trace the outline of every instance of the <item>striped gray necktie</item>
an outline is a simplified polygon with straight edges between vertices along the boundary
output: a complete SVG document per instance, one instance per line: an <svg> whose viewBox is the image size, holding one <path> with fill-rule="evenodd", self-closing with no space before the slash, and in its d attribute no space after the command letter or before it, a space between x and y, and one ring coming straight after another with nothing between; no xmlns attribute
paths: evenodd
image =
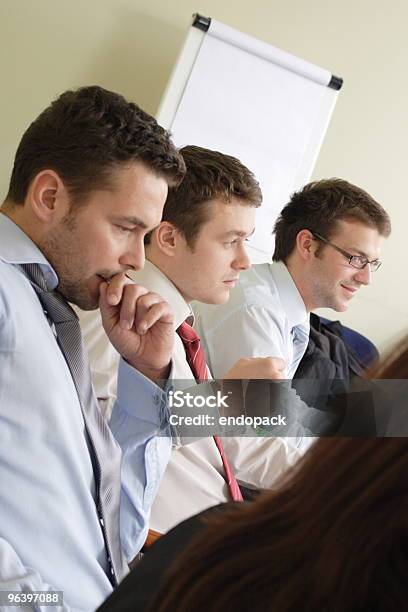
<svg viewBox="0 0 408 612"><path fill-rule="evenodd" d="M293 357L291 367L291 373L290 378L292 378L295 373L298 366L306 350L308 344L309 338L309 334L310 328L309 323L304 323L296 325L292 328L293 350Z"/></svg>
<svg viewBox="0 0 408 612"><path fill-rule="evenodd" d="M114 587L124 576L128 570L122 553L120 539L120 519L119 515L120 493L121 450L100 411L92 387L90 369L87 355L83 342L78 317L66 300L58 291L49 291L39 264L21 264L20 267L28 278L37 294L45 312L55 326L57 341L69 368L78 394L86 429L93 467L96 486L96 504L107 550L111 573L110 579Z"/></svg>

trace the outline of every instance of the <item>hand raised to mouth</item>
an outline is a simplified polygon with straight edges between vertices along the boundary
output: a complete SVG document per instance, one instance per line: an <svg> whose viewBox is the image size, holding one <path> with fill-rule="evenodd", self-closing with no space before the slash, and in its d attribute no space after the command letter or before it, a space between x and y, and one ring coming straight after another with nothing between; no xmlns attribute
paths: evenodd
<svg viewBox="0 0 408 612"><path fill-rule="evenodd" d="M166 379L169 373L174 341L174 319L172 310L162 297L137 284L121 273L114 276L109 283L104 282L99 286L100 294L99 305L104 329L114 347L129 364L153 381Z"/></svg>

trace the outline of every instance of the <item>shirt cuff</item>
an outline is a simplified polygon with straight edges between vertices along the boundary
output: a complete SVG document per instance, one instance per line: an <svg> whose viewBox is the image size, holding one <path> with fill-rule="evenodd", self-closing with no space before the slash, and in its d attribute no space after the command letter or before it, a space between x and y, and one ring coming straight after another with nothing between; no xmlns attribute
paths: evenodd
<svg viewBox="0 0 408 612"><path fill-rule="evenodd" d="M122 410L132 416L150 423L161 429L168 426L170 412L168 407L167 396L173 369L173 362L171 365L171 370L169 379L162 388L157 385L134 368L121 357L119 364L118 373L117 402L120 406Z"/></svg>

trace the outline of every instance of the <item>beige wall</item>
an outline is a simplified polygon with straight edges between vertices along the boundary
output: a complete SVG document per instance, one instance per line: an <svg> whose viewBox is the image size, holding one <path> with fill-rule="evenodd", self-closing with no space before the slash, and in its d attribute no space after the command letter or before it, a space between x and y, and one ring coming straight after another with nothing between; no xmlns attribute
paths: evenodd
<svg viewBox="0 0 408 612"><path fill-rule="evenodd" d="M133 99L150 112L155 112L194 11L210 16L331 70L346 80L315 170L314 177L341 176L365 188L387 208L393 220L393 234L384 249L383 264L371 287L362 290L347 314L340 316L344 322L366 334L383 347L408 329L407 212L405 181L408 160L406 150L408 139L408 98L406 25L408 21L408 4L403 0L388 3L383 0L329 0L246 1L178 0L172 3L152 0L0 0L1 66L1 89L0 198L6 193L14 152L19 139L28 124L54 97L65 89L86 84L97 84L116 90Z"/></svg>

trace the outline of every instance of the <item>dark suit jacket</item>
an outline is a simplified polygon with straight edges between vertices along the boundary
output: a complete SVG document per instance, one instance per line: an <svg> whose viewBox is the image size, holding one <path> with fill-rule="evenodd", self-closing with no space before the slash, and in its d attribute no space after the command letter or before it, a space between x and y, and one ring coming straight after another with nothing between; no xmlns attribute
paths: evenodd
<svg viewBox="0 0 408 612"><path fill-rule="evenodd" d="M364 382L361 378L364 374L364 365L359 359L351 346L344 341L342 334L342 326L340 322L323 323L319 317L312 313L310 317L311 328L308 346L293 379L293 386L305 403L316 408L329 413L333 416L332 427L325 435L348 436L376 436L379 432L374 410L373 385L368 381Z"/></svg>

